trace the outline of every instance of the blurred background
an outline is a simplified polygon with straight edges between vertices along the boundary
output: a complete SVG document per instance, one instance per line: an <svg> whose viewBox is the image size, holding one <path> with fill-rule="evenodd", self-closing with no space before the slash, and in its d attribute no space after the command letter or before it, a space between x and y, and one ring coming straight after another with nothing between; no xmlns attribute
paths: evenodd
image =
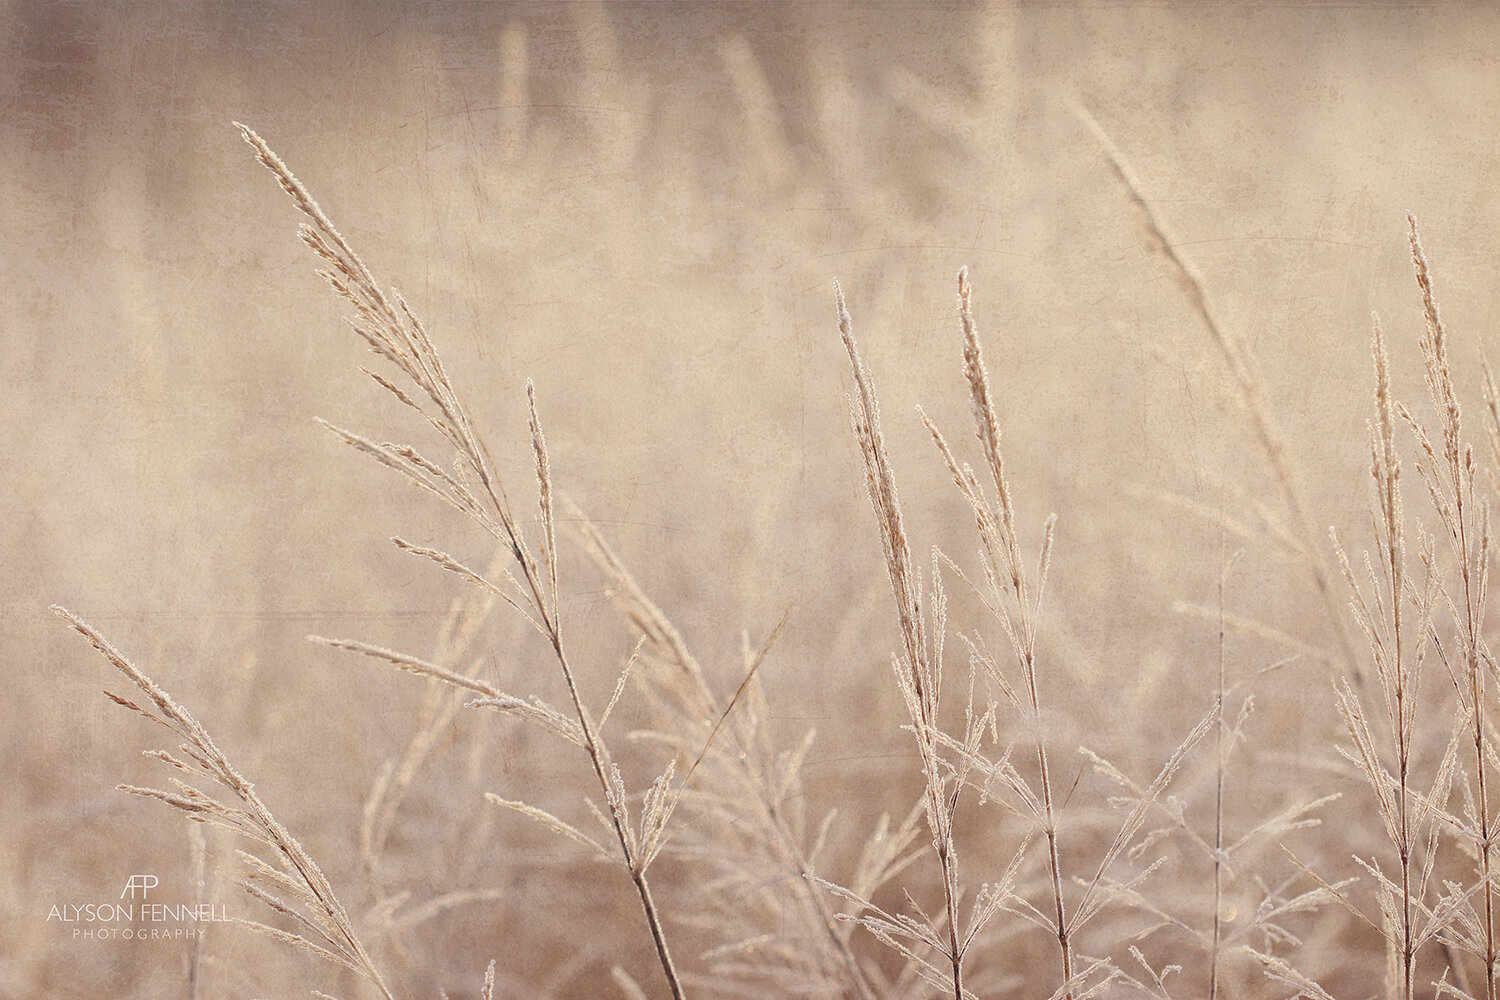
<svg viewBox="0 0 1500 1000"><path fill-rule="evenodd" d="M297 173L380 279L402 290L425 323L519 497L531 484L522 386L535 380L558 485L592 518L683 632L725 695L740 681L742 636L757 646L789 609L789 626L761 673L771 717L792 741L817 728L807 771L808 815L839 809L827 864L836 878L881 810L905 813L921 784L887 661L897 636L844 398L851 384L835 327L832 281L840 280L876 381L915 545L974 566L970 522L914 407L968 446L954 275L969 266L1025 542L1034 550L1047 514L1059 516L1043 643L1060 747L1088 743L1144 782L1211 700L1218 638L1188 606L1213 606L1227 554L1245 549L1225 591L1230 613L1266 627L1234 631L1226 651L1236 680L1293 656L1261 680L1232 799L1247 819L1330 790L1349 792L1295 848L1334 877L1352 870L1348 829L1379 835L1360 790L1333 771L1335 635L1305 566L1257 524L1286 514L1224 361L1159 257L1075 101L1110 134L1227 328L1253 353L1313 521L1364 548L1372 310L1388 330L1399 396L1420 401L1420 301L1410 271L1405 212L1420 220L1464 389L1478 418L1478 353L1496 318L1500 13L1486 5L1351 3L1301 5L268 2L0 3L0 462L6 694L0 728L0 995L185 997L184 947L76 941L46 915L56 901L113 900L128 875L149 870L186 892L191 852L180 816L112 789L153 775L138 753L155 736L98 694L124 682L45 610L60 601L94 624L194 711L356 905L366 891L351 847L370 782L413 732L423 684L304 641L313 632L427 651L457 589L385 542L393 533L485 561L477 530L335 442L314 416L398 442L417 432L356 369L369 361L294 235L297 215L230 123L254 127ZM506 719L463 717L394 836L387 889L506 888L504 900L448 912L417 932L403 974L414 995L474 996L490 957L515 995L600 996L615 962L650 980L649 944L627 918L577 945L572 928L592 917L575 853L508 819L486 818L482 790L576 801L587 789ZM325 972L240 930L214 927L206 944L215 995L305 994ZM565 599L601 702L632 643L591 568L569 556ZM1379 984L1379 943L1340 913L1323 914L1298 962L1366 994ZM557 697L549 663L504 619L484 641L495 672L519 689ZM1297 874L1273 845L1259 873L1276 884ZM583 866L607 899L629 885ZM1110 786L1088 776L1078 791L1100 801ZM668 900L691 891L663 869ZM262 916L220 883L237 914Z"/></svg>

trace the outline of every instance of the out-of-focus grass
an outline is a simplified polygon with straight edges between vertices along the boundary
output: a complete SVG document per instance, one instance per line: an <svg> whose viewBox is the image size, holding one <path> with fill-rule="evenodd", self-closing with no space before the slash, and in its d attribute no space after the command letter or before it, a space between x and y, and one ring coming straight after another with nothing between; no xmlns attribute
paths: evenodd
<svg viewBox="0 0 1500 1000"><path fill-rule="evenodd" d="M421 524L442 540L481 541L401 486L339 453L310 417L381 427L388 411L350 372L359 355L286 232L291 222L227 123L249 121L298 167L378 272L413 300L493 440L518 440L526 425L517 386L529 375L546 401L554 470L732 691L742 628L762 636L790 604L796 609L764 677L772 715L791 733L816 724L808 808L841 807L850 831L917 792L883 673L891 637L844 412L829 280L841 276L861 319L919 547L962 544L967 519L911 407L919 401L946 427L966 419L952 355L951 272L968 263L989 307L983 321L1023 524L1060 514L1046 642L1071 685L1055 694L1081 733L1139 773L1172 745L1141 720L1202 714L1170 693L1208 691L1214 630L1171 609L1214 599L1218 531L1161 503L1165 491L1207 506L1275 495L1212 346L1134 230L1128 203L1063 97L1084 99L1124 149L1229 323L1253 349L1319 523L1357 529L1362 517L1368 311L1385 316L1399 395L1417 397L1419 315L1402 251L1403 212L1420 216L1453 328L1486 329L1499 208L1491 196L1495 15L1486 9L1202 10L589 5L15 5L0 10L0 165L3 413L0 555L10 572L1 630L13 679L0 746L9 792L0 832L1 989L157 996L179 971L177 951L77 943L43 918L54 900L107 894L133 871L186 872L187 842L156 811L111 792L132 722L104 713L92 675L44 611L61 599L118 640L202 717L336 877L368 782L409 732L420 693L303 643L306 632L350 633L420 647L452 597L379 542ZM419 942L433 984L472 984L497 935L526 935L508 970L534 985L556 970L580 901L554 891L540 921L506 911L452 916ZM1266 787L1241 786L1247 813L1299 786L1320 787L1334 731L1328 672L1303 658L1263 688L1250 752L1306 746ZM438 877L503 884L535 903L555 848L529 831L488 818L487 835L436 848ZM1327 638L1293 562L1252 537L1228 594L1235 611L1315 643ZM435 790L473 770L515 794L551 783L514 729L464 717ZM261 944L225 934L209 946L231 986L274 990L282 981L235 981ZM640 942L623 933L580 957L579 983L595 984ZM565 598L577 618L609 622L606 598L580 564ZM417 801L392 863L421 861L437 807ZM1281 656L1273 644L1237 637L1230 655L1247 670ZM316 775L277 750L316 747ZM495 638L495 670L528 670ZM524 36L524 75L501 59ZM1477 400L1476 368L1462 364L1459 387ZM623 639L601 623L600 648Z"/></svg>

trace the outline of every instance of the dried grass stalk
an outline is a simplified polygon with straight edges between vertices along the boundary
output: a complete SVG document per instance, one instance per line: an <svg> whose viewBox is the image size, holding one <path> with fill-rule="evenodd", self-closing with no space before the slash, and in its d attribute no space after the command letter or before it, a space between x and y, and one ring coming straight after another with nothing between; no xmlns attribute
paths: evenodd
<svg viewBox="0 0 1500 1000"><path fill-rule="evenodd" d="M547 640L568 692L571 720L541 705L511 698L454 671L390 651L344 641L339 643L486 696L484 703L548 721L559 734L577 735L605 801L606 827L620 846L620 857L636 889L673 1000L684 1000L684 988L667 944L662 917L651 892L646 872L664 844L671 765L649 793L639 827L632 824L623 780L584 701L566 647L559 594L552 475L533 385L526 383L528 420L536 477L541 532L539 557L518 519L495 467L422 324L397 293L385 291L304 187L259 135L242 125L238 128L308 221L299 229L302 239L326 265L320 273L355 311L350 327L410 382L414 393L373 372L366 373L401 404L421 416L452 448L456 459L452 473L408 446L376 443L347 431L335 430L348 443L463 512L504 546L512 558L515 575L506 574L507 590L438 552L402 545L455 570L490 593L504 596Z"/></svg>
<svg viewBox="0 0 1500 1000"><path fill-rule="evenodd" d="M277 867L248 852L238 853L249 872L239 883L244 890L300 925L303 933L292 933L246 920L246 924L361 975L388 1000L395 999L356 933L353 922L318 865L263 803L253 786L232 765L202 725L157 684L115 649L97 630L66 609L54 604L51 609L83 637L146 696L152 707L144 708L113 695L111 699L164 727L181 740L181 758L161 750L147 753L200 780L216 785L229 794L228 800L217 798L182 779L170 779L177 792L121 785L121 790L166 802L195 821L213 823L268 847L285 868ZM279 887L290 903L268 892L260 882Z"/></svg>

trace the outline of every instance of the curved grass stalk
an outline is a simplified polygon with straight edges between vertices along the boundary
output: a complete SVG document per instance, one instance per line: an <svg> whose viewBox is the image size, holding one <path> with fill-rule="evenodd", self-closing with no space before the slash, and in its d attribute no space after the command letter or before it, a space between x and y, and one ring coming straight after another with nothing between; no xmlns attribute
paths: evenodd
<svg viewBox="0 0 1500 1000"><path fill-rule="evenodd" d="M170 730L181 742L174 753L162 750L147 753L182 772L227 790L235 805L204 792L189 780L171 778L172 790L118 786L128 793L165 802L197 822L212 823L270 848L282 864L272 865L253 854L237 852L248 873L238 881L242 889L292 921L300 930L290 932L251 921L240 922L357 973L389 1000L396 1000L355 930L352 920L318 865L261 800L253 785L233 766L203 726L152 679L135 666L90 625L65 608L53 604L52 609L149 698L149 708L108 692L110 700Z"/></svg>
<svg viewBox="0 0 1500 1000"><path fill-rule="evenodd" d="M1339 653L1359 684L1363 687L1362 660L1356 656L1334 585L1334 575L1324 557L1287 446L1265 402L1265 388L1251 351L1235 332L1219 322L1212 309L1203 282L1191 265L1182 257L1150 202L1146 199L1130 165L1112 139L1081 103L1071 100L1071 109L1100 145L1111 168L1141 217L1150 251L1165 264L1228 367L1259 446L1266 459L1287 512L1290 533L1323 602Z"/></svg>
<svg viewBox="0 0 1500 1000"><path fill-rule="evenodd" d="M647 877L647 869L659 851L665 831L653 825L652 794L639 830L632 828L622 780L584 702L566 646L559 597L553 490L549 458L532 384L527 382L527 402L541 527L540 556L535 553L516 516L494 465L422 324L397 293L385 291L290 169L251 128L236 126L308 221L298 230L303 241L327 265L319 272L356 312L349 324L375 351L403 373L417 392L411 393L373 371L365 372L403 405L415 411L453 448L457 461L452 473L409 447L377 443L334 428L346 442L462 511L507 548L516 572L506 574L509 590L487 583L485 588L502 595L545 637L564 681L580 741L607 805L607 819L640 902L665 977L674 1000L684 1000L685 993L667 942L662 918ZM658 784L670 781L670 767ZM471 582L480 580L478 574L466 573Z"/></svg>

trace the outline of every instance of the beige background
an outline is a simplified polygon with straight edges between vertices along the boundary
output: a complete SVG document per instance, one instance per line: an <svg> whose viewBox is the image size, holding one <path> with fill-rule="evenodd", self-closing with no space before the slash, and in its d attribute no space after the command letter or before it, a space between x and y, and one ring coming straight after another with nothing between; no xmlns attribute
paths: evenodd
<svg viewBox="0 0 1500 1000"><path fill-rule="evenodd" d="M1420 306L1406 256L1404 212L1420 218L1468 399L1478 403L1477 352L1495 322L1500 15L1486 5L399 3L35 3L0 5L0 551L5 694L0 717L0 995L184 996L182 949L77 943L43 918L56 899L112 899L130 872L185 878L188 845L179 818L111 789L152 775L136 753L152 736L98 696L109 669L45 611L56 600L91 620L199 714L328 869L361 896L348 845L372 774L409 734L420 688L302 641L312 631L425 650L454 589L382 542L394 533L482 558L477 533L318 430L314 415L403 441L411 428L354 369L367 361L293 236L295 213L229 123L256 127L308 185L379 276L406 292L448 360L503 470L528 483L522 384L535 380L561 486L602 526L730 692L743 629L758 642L790 606L790 630L763 674L773 713L789 735L816 725L808 813L839 806L847 856L879 808L903 809L919 785L884 662L895 634L843 401L849 382L833 322L831 280L841 279L876 378L919 552L939 543L966 562L969 524L912 407L965 437L952 275L970 265L1028 546L1049 511L1060 515L1048 639L1063 743L1088 741L1144 775L1210 700L1211 632L1173 604L1213 601L1219 531L1163 502L1163 492L1230 509L1276 496L1216 353L1164 269L1144 248L1130 205L1067 100L1081 100L1122 148L1228 325L1253 348L1317 522L1362 536L1371 310L1387 323L1402 397L1420 399ZM455 916L424 938L407 980L415 995L472 996L487 959L498 956L517 995L597 996L614 961L650 973L635 927L612 930L581 950L568 934L582 907L565 851L536 837L533 855L506 855L506 825L469 840L447 836L481 789L549 788L556 777L513 725L466 721L402 838L397 875L433 885L512 884L515 905ZM1342 838L1368 803L1323 770L1335 738L1327 667L1306 656L1263 683L1255 727L1240 800L1247 811L1309 788L1351 791L1298 852L1338 873L1350 867ZM1330 640L1304 573L1255 534L1229 591L1232 608L1320 648ZM210 938L218 996L303 995L324 973L239 932ZM589 569L574 559L566 595L605 688L629 642ZM1364 996L1378 987L1378 948L1337 914L1301 961ZM505 626L490 641L498 671L525 677L538 657ZM1275 644L1241 636L1230 654L1245 674L1281 656ZM1274 882L1291 872L1273 849L1263 874ZM470 782L470 742L486 746Z"/></svg>

